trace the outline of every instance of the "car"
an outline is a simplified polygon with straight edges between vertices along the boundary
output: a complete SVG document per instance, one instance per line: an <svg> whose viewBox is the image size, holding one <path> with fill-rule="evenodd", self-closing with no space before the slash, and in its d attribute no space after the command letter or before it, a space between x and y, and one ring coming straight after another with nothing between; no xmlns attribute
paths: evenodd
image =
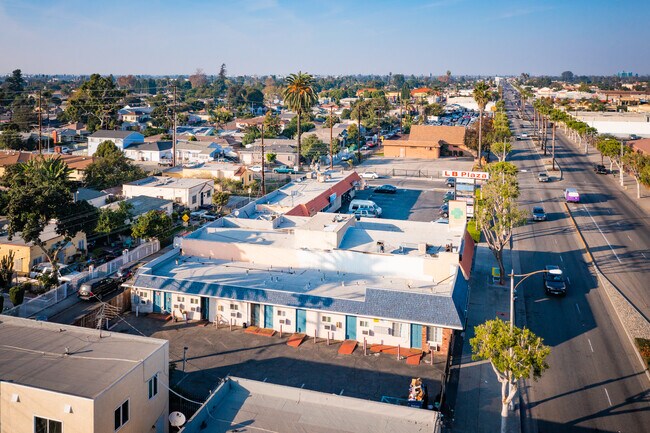
<svg viewBox="0 0 650 433"><path fill-rule="evenodd" d="M450 177L446 179L446 183L447 187L455 187L456 179L454 177Z"/></svg>
<svg viewBox="0 0 650 433"><path fill-rule="evenodd" d="M438 213L440 214L438 215L444 218L448 218L449 214L449 207L448 203L444 203L440 208Z"/></svg>
<svg viewBox="0 0 650 433"><path fill-rule="evenodd" d="M361 147L360 150L365 151L369 150L370 149L368 145L365 145Z"/></svg>
<svg viewBox="0 0 650 433"><path fill-rule="evenodd" d="M544 289L547 296L552 294L565 296L567 292L567 288L563 273L561 269L557 266L553 265L548 265L545 267L544 278Z"/></svg>
<svg viewBox="0 0 650 433"><path fill-rule="evenodd" d="M541 182L549 182L549 178L548 174L544 172L540 172L538 175L538 181Z"/></svg>
<svg viewBox="0 0 650 433"><path fill-rule="evenodd" d="M296 174L295 170L285 165L281 166L280 166L273 169L273 172L277 174Z"/></svg>
<svg viewBox="0 0 650 433"><path fill-rule="evenodd" d="M394 186L389 184L385 184L377 187L374 190L375 194L376 193L395 194L397 191L397 187Z"/></svg>
<svg viewBox="0 0 650 433"><path fill-rule="evenodd" d="M134 275L137 270L141 265L141 263L137 262L135 263L127 264L120 267L116 273L116 278L120 280L120 282L124 282L132 276Z"/></svg>
<svg viewBox="0 0 650 433"><path fill-rule="evenodd" d="M595 166L594 164L594 169L595 173L600 174L608 174L608 170L607 169L604 165L600 164L596 164Z"/></svg>
<svg viewBox="0 0 650 433"><path fill-rule="evenodd" d="M52 264L48 262L43 262L45 263L40 263L31 268L29 275L30 278L37 278L43 274L48 274L52 272L53 268Z"/></svg>
<svg viewBox="0 0 650 433"><path fill-rule="evenodd" d="M121 280L109 277L101 277L86 282L81 285L76 296L83 300L101 299L104 295L118 289Z"/></svg>
<svg viewBox="0 0 650 433"><path fill-rule="evenodd" d="M342 156L341 160L343 161L347 161L352 159L353 157L351 155L347 154L343 156Z"/></svg>
<svg viewBox="0 0 650 433"><path fill-rule="evenodd" d="M547 219L547 215L542 207L533 207L532 212L532 217L533 221L546 221Z"/></svg>
<svg viewBox="0 0 650 433"><path fill-rule="evenodd" d="M521 137L522 139L527 138L528 138L528 134L526 133L521 133Z"/></svg>
<svg viewBox="0 0 650 433"><path fill-rule="evenodd" d="M378 179L380 176L375 172L365 172L361 174L361 177L364 179Z"/></svg>
<svg viewBox="0 0 650 433"><path fill-rule="evenodd" d="M448 191L444 194L443 198L443 202L446 203L451 200L453 200L455 199L455 195L454 191Z"/></svg>
<svg viewBox="0 0 650 433"><path fill-rule="evenodd" d="M258 173L262 172L262 166L260 165L256 165L248 167L248 169L256 173Z"/></svg>
<svg viewBox="0 0 650 433"><path fill-rule="evenodd" d="M565 199L568 204L568 202L579 203L580 201L580 195L576 189L574 188L566 188L564 192Z"/></svg>
<svg viewBox="0 0 650 433"><path fill-rule="evenodd" d="M359 208L353 212L353 213L356 218L362 218L360 217L369 218L379 218L380 216L376 211L375 209L371 208Z"/></svg>

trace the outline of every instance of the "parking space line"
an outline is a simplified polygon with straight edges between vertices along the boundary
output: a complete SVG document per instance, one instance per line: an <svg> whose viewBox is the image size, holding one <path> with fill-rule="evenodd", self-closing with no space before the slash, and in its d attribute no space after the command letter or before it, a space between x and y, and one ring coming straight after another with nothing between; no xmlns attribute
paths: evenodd
<svg viewBox="0 0 650 433"><path fill-rule="evenodd" d="M306 383L303 383L300 388L302 388L300 389L304 388L305 384Z"/></svg>
<svg viewBox="0 0 650 433"><path fill-rule="evenodd" d="M339 395L343 395L344 389L342 389L339 394Z"/></svg>
<svg viewBox="0 0 650 433"><path fill-rule="evenodd" d="M579 315L581 315L581 311L578 304L576 303L575 305Z"/></svg>
<svg viewBox="0 0 650 433"><path fill-rule="evenodd" d="M266 382L267 381L267 377L266 376L263 380L263 382Z"/></svg>
<svg viewBox="0 0 650 433"><path fill-rule="evenodd" d="M610 408L612 405L612 403L608 392L606 388L604 388L609 404Z"/></svg>
<svg viewBox="0 0 650 433"><path fill-rule="evenodd" d="M592 354L594 351L594 350L591 342L589 338L588 337L588 341Z"/></svg>

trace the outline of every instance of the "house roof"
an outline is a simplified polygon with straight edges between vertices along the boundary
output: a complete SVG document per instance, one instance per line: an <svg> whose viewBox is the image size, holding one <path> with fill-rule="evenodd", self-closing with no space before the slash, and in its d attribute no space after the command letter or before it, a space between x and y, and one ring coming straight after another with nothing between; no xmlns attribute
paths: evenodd
<svg viewBox="0 0 650 433"><path fill-rule="evenodd" d="M94 133L89 137L94 138L105 138L109 139L112 138L116 138L123 139L135 134L142 136L142 134L133 131L111 130L99 130Z"/></svg>
<svg viewBox="0 0 650 433"><path fill-rule="evenodd" d="M172 149L172 141L154 141L156 142L151 142L135 143L128 146L124 151L155 151L160 152Z"/></svg>
<svg viewBox="0 0 650 433"><path fill-rule="evenodd" d="M137 196L124 200L124 202L132 205L132 213L136 216L144 214L152 210L164 210L169 204L174 203L170 200L162 199L156 197L142 196ZM120 201L114 202L104 206L102 208L118 209Z"/></svg>
<svg viewBox="0 0 650 433"><path fill-rule="evenodd" d="M76 192L75 197L77 201L90 200L109 195L107 193L89 188L79 188Z"/></svg>
<svg viewBox="0 0 650 433"><path fill-rule="evenodd" d="M305 203L300 204L286 213L286 215L301 216L312 216L328 207L330 204L329 198L335 193L338 198L351 189L353 189L356 182L360 182L361 179L357 172L352 172L343 179L322 192L318 195Z"/></svg>
<svg viewBox="0 0 650 433"><path fill-rule="evenodd" d="M65 394L74 395L86 398L95 398L122 378L158 350L169 343L165 340L107 332L91 329L2 315L0 321L0 378L4 381Z"/></svg>
<svg viewBox="0 0 650 433"><path fill-rule="evenodd" d="M639 139L631 141L627 143L632 146L632 148L641 152L646 155L650 155L650 138L642 138L644 139Z"/></svg>
<svg viewBox="0 0 650 433"><path fill-rule="evenodd" d="M4 167L20 163L26 162L39 156L38 152L9 151L0 151L0 167ZM62 159L71 168L75 170L85 170L86 167L94 161L93 157L78 155L72 155L52 153L48 154L41 154L44 158L52 158L57 157Z"/></svg>
<svg viewBox="0 0 650 433"><path fill-rule="evenodd" d="M464 140L466 129L461 126L441 126L419 125L412 125L409 135L402 139L396 140L388 140L383 142L384 146L405 146L428 147L437 147L443 144L447 144L457 146L464 146Z"/></svg>
<svg viewBox="0 0 650 433"><path fill-rule="evenodd" d="M410 94L413 95L418 94L427 93L431 92L432 89L427 87L420 87L422 88L418 88L411 90Z"/></svg>

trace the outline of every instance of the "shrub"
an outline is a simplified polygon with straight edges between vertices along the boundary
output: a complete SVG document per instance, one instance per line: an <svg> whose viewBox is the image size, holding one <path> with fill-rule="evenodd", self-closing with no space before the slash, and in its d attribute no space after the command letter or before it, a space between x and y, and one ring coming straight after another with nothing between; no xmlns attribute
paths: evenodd
<svg viewBox="0 0 650 433"><path fill-rule="evenodd" d="M635 342L643 359L646 364L646 368L650 367L650 340L641 338L637 338L636 337Z"/></svg>
<svg viewBox="0 0 650 433"><path fill-rule="evenodd" d="M9 289L9 296L10 300L14 306L20 305L23 301L26 288L26 284L15 286Z"/></svg>

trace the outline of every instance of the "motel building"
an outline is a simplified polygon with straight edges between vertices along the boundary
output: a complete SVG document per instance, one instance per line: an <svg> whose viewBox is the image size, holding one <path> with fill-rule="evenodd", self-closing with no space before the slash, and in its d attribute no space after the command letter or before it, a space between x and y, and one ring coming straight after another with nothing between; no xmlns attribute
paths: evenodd
<svg viewBox="0 0 650 433"><path fill-rule="evenodd" d="M166 313L191 320L206 320L217 324L268 328L285 333L303 333L310 337L346 340L447 352L452 331L464 329L468 295L468 280L475 246L463 223L459 227L443 222L420 222L396 220L356 218L352 215L319 212L312 216L297 216L273 213L258 205L254 211L223 217L176 241L177 248L143 266L132 283L133 309L143 313Z"/></svg>

